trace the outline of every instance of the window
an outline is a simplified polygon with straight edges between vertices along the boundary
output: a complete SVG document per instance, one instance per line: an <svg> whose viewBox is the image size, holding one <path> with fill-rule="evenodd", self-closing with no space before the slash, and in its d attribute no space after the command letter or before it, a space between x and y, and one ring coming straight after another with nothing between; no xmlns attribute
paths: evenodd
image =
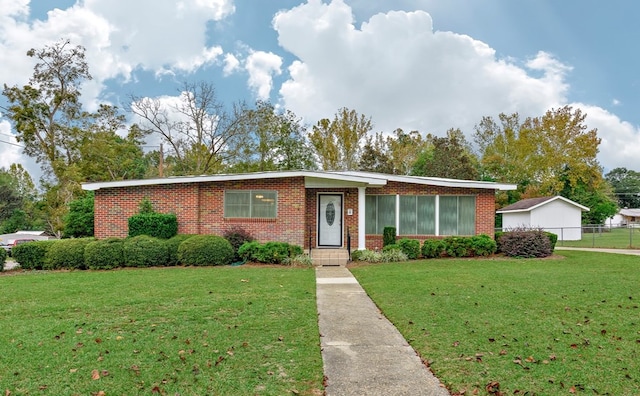
<svg viewBox="0 0 640 396"><path fill-rule="evenodd" d="M471 196L439 196L439 223L440 227L439 232L440 235L475 235L475 197Z"/></svg>
<svg viewBox="0 0 640 396"><path fill-rule="evenodd" d="M365 216L365 230L366 234L382 234L385 226L395 227L396 222L395 195L367 195L365 203L366 207Z"/></svg>
<svg viewBox="0 0 640 396"><path fill-rule="evenodd" d="M435 235L435 226L436 222L435 209L435 196L400 196L400 214L399 235Z"/></svg>
<svg viewBox="0 0 640 396"><path fill-rule="evenodd" d="M275 218L277 213L277 191L257 190L232 190L225 191L224 216L228 218Z"/></svg>

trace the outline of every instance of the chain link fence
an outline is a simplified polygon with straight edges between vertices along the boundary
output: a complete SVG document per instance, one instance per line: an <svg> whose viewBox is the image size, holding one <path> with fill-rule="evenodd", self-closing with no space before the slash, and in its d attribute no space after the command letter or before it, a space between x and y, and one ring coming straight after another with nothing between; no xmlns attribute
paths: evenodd
<svg viewBox="0 0 640 396"><path fill-rule="evenodd" d="M640 224L635 223L624 225L584 225L580 227L541 227L542 230L558 235L557 246L576 247L606 248L629 249L640 249ZM508 231L508 229L496 228L496 231Z"/></svg>

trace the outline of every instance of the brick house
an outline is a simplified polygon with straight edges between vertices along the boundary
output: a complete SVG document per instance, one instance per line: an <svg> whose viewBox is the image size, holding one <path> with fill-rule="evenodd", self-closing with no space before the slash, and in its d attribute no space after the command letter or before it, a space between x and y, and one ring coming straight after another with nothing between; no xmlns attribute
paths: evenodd
<svg viewBox="0 0 640 396"><path fill-rule="evenodd" d="M281 241L299 245L306 249L324 248L347 249L382 248L382 235L384 226L396 226L398 236L422 240L439 236L489 234L494 234L495 190L515 190L515 185L489 182L381 174L364 172L281 171L240 174L226 174L88 183L82 189L95 191L95 236L99 238L128 236L128 217L137 213L141 200L148 198L157 212L177 214L180 234L223 234L225 230L238 226L249 232L259 241ZM348 235L352 245L347 246Z"/></svg>

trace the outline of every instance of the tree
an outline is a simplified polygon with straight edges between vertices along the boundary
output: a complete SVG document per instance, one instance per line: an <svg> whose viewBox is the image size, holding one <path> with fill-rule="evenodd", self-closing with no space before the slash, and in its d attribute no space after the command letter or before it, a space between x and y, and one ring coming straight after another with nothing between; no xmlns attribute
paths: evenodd
<svg viewBox="0 0 640 396"><path fill-rule="evenodd" d="M175 164L170 173L177 175L215 173L222 170L237 154L231 149L240 145L240 140L244 138L240 124L241 115L245 113L246 105L236 105L232 114L226 111L223 104L218 101L215 87L207 82L191 83L184 82L176 104L164 104L161 100L131 96L130 110L141 119L140 127L143 131L158 135L169 147Z"/></svg>
<svg viewBox="0 0 640 396"><path fill-rule="evenodd" d="M612 170L605 175L605 179L610 183L617 198L619 206L625 208L640 208L640 172L629 170L623 167L619 167Z"/></svg>
<svg viewBox="0 0 640 396"><path fill-rule="evenodd" d="M477 160L471 151L469 145L461 131L458 129L449 129L446 137L439 137L428 135L427 140L430 144L427 148L422 151L416 160L411 170L411 175L473 180L477 180L479 176L476 164Z"/></svg>
<svg viewBox="0 0 640 396"><path fill-rule="evenodd" d="M64 231L64 237L89 237L94 235L94 193L90 191L85 193L85 195L73 201L69 205L69 211L65 218Z"/></svg>
<svg viewBox="0 0 640 396"><path fill-rule="evenodd" d="M421 134L416 130L406 133L399 128L394 131L395 135L387 137L386 142L391 163L393 164L393 174L406 175L411 174L413 167L423 151L429 148L431 144L427 139L423 139Z"/></svg>
<svg viewBox="0 0 640 396"><path fill-rule="evenodd" d="M371 122L371 118L359 114L354 110L350 110L346 108L342 108L335 115L333 120L326 119L322 119L313 126L309 139L319 160L323 170L357 170L362 150L361 143L368 133L373 127Z"/></svg>
<svg viewBox="0 0 640 396"><path fill-rule="evenodd" d="M367 136L363 147L358 166L359 171L375 172L380 173L393 174L395 170L390 156L387 149L387 145L382 133L379 132L374 135Z"/></svg>
<svg viewBox="0 0 640 396"><path fill-rule="evenodd" d="M0 168L0 233L10 233L18 230L33 229L41 229L43 225L43 217L38 193L32 180L28 172L19 164L12 164L8 169Z"/></svg>
<svg viewBox="0 0 640 396"><path fill-rule="evenodd" d="M233 170L240 171L262 171L308 169L315 169L312 152L305 137L306 133L300 119L291 111L278 112L270 102L264 101L257 101L255 108L246 109L244 114L239 115L239 128L244 128L243 139L238 140L239 146L233 151L239 153L230 165Z"/></svg>

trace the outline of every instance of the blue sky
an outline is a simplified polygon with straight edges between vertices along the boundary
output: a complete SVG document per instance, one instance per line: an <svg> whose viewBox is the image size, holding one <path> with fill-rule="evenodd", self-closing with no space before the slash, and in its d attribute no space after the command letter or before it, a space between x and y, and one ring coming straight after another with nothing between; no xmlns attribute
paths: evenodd
<svg viewBox="0 0 640 396"><path fill-rule="evenodd" d="M149 0L0 0L0 84L26 84L34 66L25 54L28 49L40 47L64 37L85 46L93 80L83 88L83 101L89 110L104 102L126 108L130 95L174 100L183 81L207 81L216 84L219 98L229 105L238 100L267 99L291 110L311 125L323 117L331 117L340 107L348 107L372 117L376 131L390 132L396 128L442 135L450 128L461 128L469 137L482 116L496 116L501 112L537 116L552 108L568 104L585 111L589 128L597 128L601 141L599 160L605 171L621 166L640 171L640 53L635 50L640 32L636 19L640 4L629 0L596 1L592 0L501 0L483 1L461 0L309 0L184 0L180 2ZM19 151L10 124L0 116L0 167L22 162L35 176L39 167Z"/></svg>

